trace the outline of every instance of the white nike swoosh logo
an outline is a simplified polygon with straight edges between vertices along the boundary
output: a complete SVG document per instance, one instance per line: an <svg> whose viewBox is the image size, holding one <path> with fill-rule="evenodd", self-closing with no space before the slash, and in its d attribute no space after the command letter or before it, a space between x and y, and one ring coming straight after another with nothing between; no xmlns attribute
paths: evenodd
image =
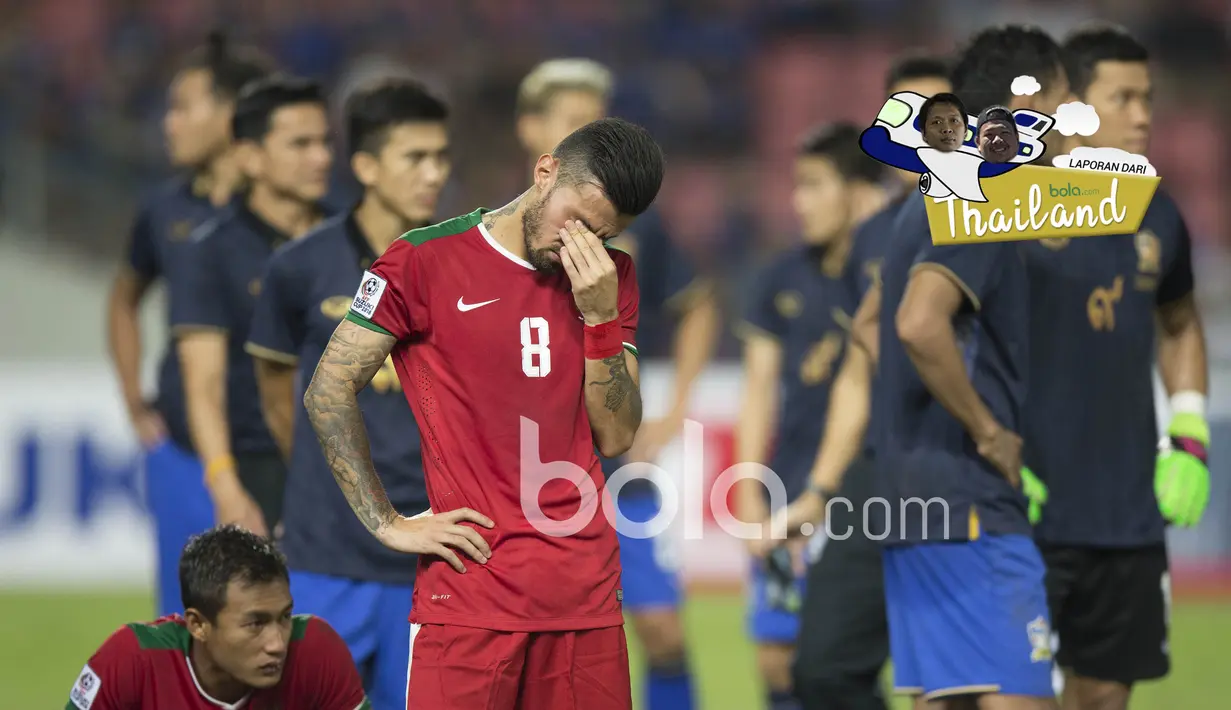
<svg viewBox="0 0 1231 710"><path fill-rule="evenodd" d="M495 302L499 300L499 298L472 304L468 304L464 303L463 298L459 298L457 305L458 311L465 312L470 311Z"/></svg>

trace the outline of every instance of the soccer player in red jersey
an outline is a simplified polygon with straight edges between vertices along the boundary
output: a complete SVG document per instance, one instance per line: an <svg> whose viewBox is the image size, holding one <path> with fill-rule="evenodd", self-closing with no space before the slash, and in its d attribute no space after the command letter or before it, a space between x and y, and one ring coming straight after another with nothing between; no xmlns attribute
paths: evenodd
<svg viewBox="0 0 1231 710"><path fill-rule="evenodd" d="M73 686L65 710L371 710L348 648L334 630L320 618L293 614L285 561L270 541L233 525L215 528L191 539L183 551L179 569L185 616L167 616L150 623L131 623L114 632L90 659Z"/></svg>
<svg viewBox="0 0 1231 710"><path fill-rule="evenodd" d="M613 457L629 449L642 417L635 340L639 300L632 260L604 245L651 205L663 179L662 151L644 129L619 119L601 119L575 131L533 165L533 187L495 213L482 210L404 235L366 272L346 320L336 329L304 397L308 415L351 507L374 535L391 548L421 554L412 607L412 651L407 707L468 710L617 710L631 709L627 648L623 631L618 546L597 453ZM392 508L374 469L356 396L390 354L421 429L427 489L434 514L407 519ZM481 563L465 567L454 549Z"/></svg>

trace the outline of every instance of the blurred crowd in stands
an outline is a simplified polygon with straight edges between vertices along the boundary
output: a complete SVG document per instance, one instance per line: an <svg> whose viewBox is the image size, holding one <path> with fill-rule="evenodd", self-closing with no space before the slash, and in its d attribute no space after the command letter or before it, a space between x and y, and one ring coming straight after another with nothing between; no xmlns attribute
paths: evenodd
<svg viewBox="0 0 1231 710"><path fill-rule="evenodd" d="M517 148L511 124L515 89L527 69L551 56L587 56L610 64L619 79L612 112L647 125L664 145L670 163L661 204L670 230L704 266L737 282L740 265L795 239L788 203L790 155L799 134L814 122L838 119L871 120L883 100L882 73L894 54L910 48L948 49L973 30L990 23L1029 20L1059 35L1091 17L1118 22L1137 32L1156 53L1156 115L1151 160L1184 209L1199 245L1231 248L1228 112L1231 100L1227 76L1231 4L1220 0L375 0L0 0L0 140L5 224L110 262L119 252L140 190L166 174L160 125L166 84L180 55L216 26L273 54L287 70L326 81L338 94L376 72L409 71L439 89L452 102L456 176L441 209L443 216L506 202L525 180L526 163Z"/></svg>

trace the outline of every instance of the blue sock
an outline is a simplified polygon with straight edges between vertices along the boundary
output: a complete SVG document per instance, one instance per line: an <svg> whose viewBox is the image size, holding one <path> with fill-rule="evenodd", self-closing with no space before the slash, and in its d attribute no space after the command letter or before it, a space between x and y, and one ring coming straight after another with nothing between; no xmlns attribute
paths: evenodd
<svg viewBox="0 0 1231 710"><path fill-rule="evenodd" d="M691 675L685 666L667 669L651 667L646 678L645 689L647 710L694 710L694 699Z"/></svg>
<svg viewBox="0 0 1231 710"><path fill-rule="evenodd" d="M802 706L790 691L770 691L768 695L768 710L801 710Z"/></svg>

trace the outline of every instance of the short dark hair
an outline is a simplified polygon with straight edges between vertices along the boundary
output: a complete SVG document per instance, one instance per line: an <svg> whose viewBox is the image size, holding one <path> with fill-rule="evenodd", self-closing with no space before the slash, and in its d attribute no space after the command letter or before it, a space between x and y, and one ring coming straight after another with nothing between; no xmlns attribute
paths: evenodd
<svg viewBox="0 0 1231 710"><path fill-rule="evenodd" d="M269 74L275 65L264 55L251 48L232 46L222 31L214 31L208 35L205 44L189 53L181 67L181 71L206 71L210 76L213 90L218 97L227 100L234 100L245 85Z"/></svg>
<svg viewBox="0 0 1231 710"><path fill-rule="evenodd" d="M232 581L247 585L289 580L286 562L271 540L234 525L227 525L214 528L191 538L183 550L179 564L179 578L181 589L181 600L185 609L195 609L211 622L216 621L217 615L226 605L227 588Z"/></svg>
<svg viewBox="0 0 1231 710"><path fill-rule="evenodd" d="M1106 24L1095 24L1081 27L1073 31L1063 40L1062 51L1063 61L1073 93L1083 97L1093 80L1098 63L1103 61L1145 63L1149 61L1149 50L1122 27Z"/></svg>
<svg viewBox="0 0 1231 710"><path fill-rule="evenodd" d="M271 127L271 120L276 111L286 106L308 103L326 106L325 93L318 82L283 74L274 74L250 83L243 88L238 96L232 120L233 140L249 140L260 141L267 135Z"/></svg>
<svg viewBox="0 0 1231 710"><path fill-rule="evenodd" d="M562 179L578 182L594 182L601 188L620 214L634 216L644 213L654 201L661 186L665 168L662 150L645 128L619 118L604 118L585 125L563 139L553 152L553 156L560 162Z"/></svg>
<svg viewBox="0 0 1231 710"><path fill-rule="evenodd" d="M419 82L408 79L387 79L357 91L350 96L346 103L347 139L351 153L365 152L374 155L380 153L388 138L390 129L402 124L419 122L442 123L447 120L449 112L446 104Z"/></svg>
<svg viewBox="0 0 1231 710"><path fill-rule="evenodd" d="M971 38L959 56L951 76L954 92L962 97L967 107L977 114L990 105L1008 105L1013 97L1011 87L1013 80L1022 75L1033 76L1046 91L1052 82L1061 79L1062 61L1060 49L1053 38L1038 27L1021 25L1002 25L982 30Z"/></svg>
<svg viewBox="0 0 1231 710"><path fill-rule="evenodd" d="M950 77L950 66L948 60L936 55L915 52L902 55L894 61L885 76L885 90L888 94L896 84L904 81L927 78L937 78L948 81Z"/></svg>
<svg viewBox="0 0 1231 710"><path fill-rule="evenodd" d="M976 127L976 134L980 133L983 126L988 123L1004 123L1013 129L1014 133L1017 133L1017 125L1013 115L1006 107L1000 106L990 106L983 111L978 117Z"/></svg>
<svg viewBox="0 0 1231 710"><path fill-rule="evenodd" d="M965 106L961 99L954 93L942 92L926 99L923 104L920 110L920 118L925 127L933 108L938 105L949 105L957 108L964 120L968 120Z"/></svg>
<svg viewBox="0 0 1231 710"><path fill-rule="evenodd" d="M868 156L859 146L860 130L854 123L840 122L817 127L809 131L800 142L798 150L799 157L820 157L830 159L844 180L861 180L867 182L878 182L883 176L882 164Z"/></svg>

